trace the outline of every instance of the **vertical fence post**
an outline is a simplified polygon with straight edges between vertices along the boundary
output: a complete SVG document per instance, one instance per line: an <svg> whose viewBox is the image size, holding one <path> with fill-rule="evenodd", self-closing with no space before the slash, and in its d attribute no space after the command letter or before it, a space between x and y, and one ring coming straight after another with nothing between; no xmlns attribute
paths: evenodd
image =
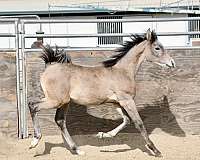
<svg viewBox="0 0 200 160"><path fill-rule="evenodd" d="M27 82L26 75L26 56L24 51L25 49L25 41L24 36L25 30L24 23L19 21L19 18L15 23L15 31L16 35L15 39L16 55L16 66L17 84L17 100L18 118L18 136L20 139L28 137L27 114L27 85L26 80ZM20 32L19 25L20 23L21 25L21 30ZM20 45L19 43L21 39L21 48L20 50Z"/></svg>
<svg viewBox="0 0 200 160"><path fill-rule="evenodd" d="M20 54L19 47L19 20L16 20L15 23L15 41L16 57L16 90L17 102L17 106L18 122L18 137L21 138L22 138L22 134L21 119L21 101L20 94L21 90L20 81L20 59L19 52Z"/></svg>
<svg viewBox="0 0 200 160"><path fill-rule="evenodd" d="M22 115L22 138L26 138L28 137L28 133L27 116L27 86L26 69L26 62L25 45L25 40L24 36L25 32L25 27L24 22L21 22L21 47L22 63L22 101L23 99L22 104L22 109L21 107Z"/></svg>

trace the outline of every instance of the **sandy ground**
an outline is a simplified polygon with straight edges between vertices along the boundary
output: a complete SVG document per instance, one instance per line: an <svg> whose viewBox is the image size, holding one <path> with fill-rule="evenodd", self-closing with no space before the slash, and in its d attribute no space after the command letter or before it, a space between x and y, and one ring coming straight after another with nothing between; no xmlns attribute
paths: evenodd
<svg viewBox="0 0 200 160"><path fill-rule="evenodd" d="M31 159L40 160L96 160L94 159L103 160L155 160L200 160L200 137L195 135L188 135L184 137L177 137L169 135L164 133L160 134L151 134L150 136L151 138L162 153L163 157L161 158L157 158L149 155L147 150L145 148L142 140L139 134L130 134L121 133L117 137L108 139L98 139L93 135L89 135L73 136L74 140L79 144L81 149L87 153L82 156L73 155L64 147L61 136L45 136L38 147L35 149L29 150L28 147L31 139L19 140L13 139L0 134L0 160L27 160Z"/></svg>

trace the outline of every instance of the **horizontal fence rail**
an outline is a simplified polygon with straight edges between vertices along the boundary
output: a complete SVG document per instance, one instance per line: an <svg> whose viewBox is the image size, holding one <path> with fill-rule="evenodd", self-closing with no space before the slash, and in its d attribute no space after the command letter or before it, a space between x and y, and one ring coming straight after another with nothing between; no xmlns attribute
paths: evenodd
<svg viewBox="0 0 200 160"><path fill-rule="evenodd" d="M130 37L130 36L135 34L131 33L126 33L122 34L118 33L120 34L114 33L108 33L106 34L24 34L24 38L80 38L97 37L109 37L107 36L114 37ZM164 33L157 33L158 36L177 36L194 35L200 35L200 32L166 32ZM144 35L144 33L135 33L138 35Z"/></svg>
<svg viewBox="0 0 200 160"><path fill-rule="evenodd" d="M15 18L8 18L10 19L2 18L0 16L0 23L7 23L5 24L13 23L17 21L19 20Z"/></svg>
<svg viewBox="0 0 200 160"><path fill-rule="evenodd" d="M16 37L16 34L14 33L0 33L0 37Z"/></svg>
<svg viewBox="0 0 200 160"><path fill-rule="evenodd" d="M58 47L61 48L65 51L112 51L116 50L116 47L67 47L69 48L60 46ZM166 46L165 49L172 50L179 50L186 49L184 50L195 49L200 49L200 46ZM28 52L41 52L44 50L40 49L26 49L23 51ZM54 47L53 49L55 49Z"/></svg>
<svg viewBox="0 0 200 160"><path fill-rule="evenodd" d="M2 48L4 49L0 49L0 52L16 52L16 49L14 48Z"/></svg>

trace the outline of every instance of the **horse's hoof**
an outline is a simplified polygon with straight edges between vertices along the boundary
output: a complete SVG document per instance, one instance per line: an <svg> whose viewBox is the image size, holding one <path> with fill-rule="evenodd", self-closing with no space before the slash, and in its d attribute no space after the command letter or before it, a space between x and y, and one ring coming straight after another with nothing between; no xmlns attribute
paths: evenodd
<svg viewBox="0 0 200 160"><path fill-rule="evenodd" d="M150 152L153 156L158 157L163 157L160 151L155 148L154 149L149 146L150 145L145 145L145 146Z"/></svg>
<svg viewBox="0 0 200 160"><path fill-rule="evenodd" d="M79 149L77 149L76 152L77 155L85 155L85 152Z"/></svg>
<svg viewBox="0 0 200 160"><path fill-rule="evenodd" d="M162 158L163 157L161 153L157 154L156 153L155 157L159 157Z"/></svg>
<svg viewBox="0 0 200 160"><path fill-rule="evenodd" d="M101 132L97 132L99 133L95 136L101 139L104 138L110 138L115 137L113 135L108 132L107 133Z"/></svg>
<svg viewBox="0 0 200 160"><path fill-rule="evenodd" d="M98 132L98 134L96 134L96 137L101 139L104 138L103 134L104 136L104 132Z"/></svg>
<svg viewBox="0 0 200 160"><path fill-rule="evenodd" d="M30 149L34 148L38 145L40 138L35 138L35 136L32 140L30 145L29 148Z"/></svg>

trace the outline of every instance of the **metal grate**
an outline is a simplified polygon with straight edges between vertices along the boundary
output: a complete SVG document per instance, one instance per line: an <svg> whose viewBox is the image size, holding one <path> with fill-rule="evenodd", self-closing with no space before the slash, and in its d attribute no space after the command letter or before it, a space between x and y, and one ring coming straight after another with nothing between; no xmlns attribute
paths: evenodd
<svg viewBox="0 0 200 160"><path fill-rule="evenodd" d="M98 23L97 24L97 30L98 34L107 33L122 33L122 22L100 22ZM98 45L116 44L121 44L123 41L123 37L115 36L117 37L111 37L107 36L109 37L98 37ZM122 16L105 16L103 17L97 17L97 19L122 19Z"/></svg>
<svg viewBox="0 0 200 160"><path fill-rule="evenodd" d="M200 30L200 20L195 20L193 21L188 21L188 28L189 26L188 30L189 32L196 31L194 32L199 32ZM190 35L189 38L200 38L200 35ZM200 17L200 15L194 14L190 14L189 17Z"/></svg>

